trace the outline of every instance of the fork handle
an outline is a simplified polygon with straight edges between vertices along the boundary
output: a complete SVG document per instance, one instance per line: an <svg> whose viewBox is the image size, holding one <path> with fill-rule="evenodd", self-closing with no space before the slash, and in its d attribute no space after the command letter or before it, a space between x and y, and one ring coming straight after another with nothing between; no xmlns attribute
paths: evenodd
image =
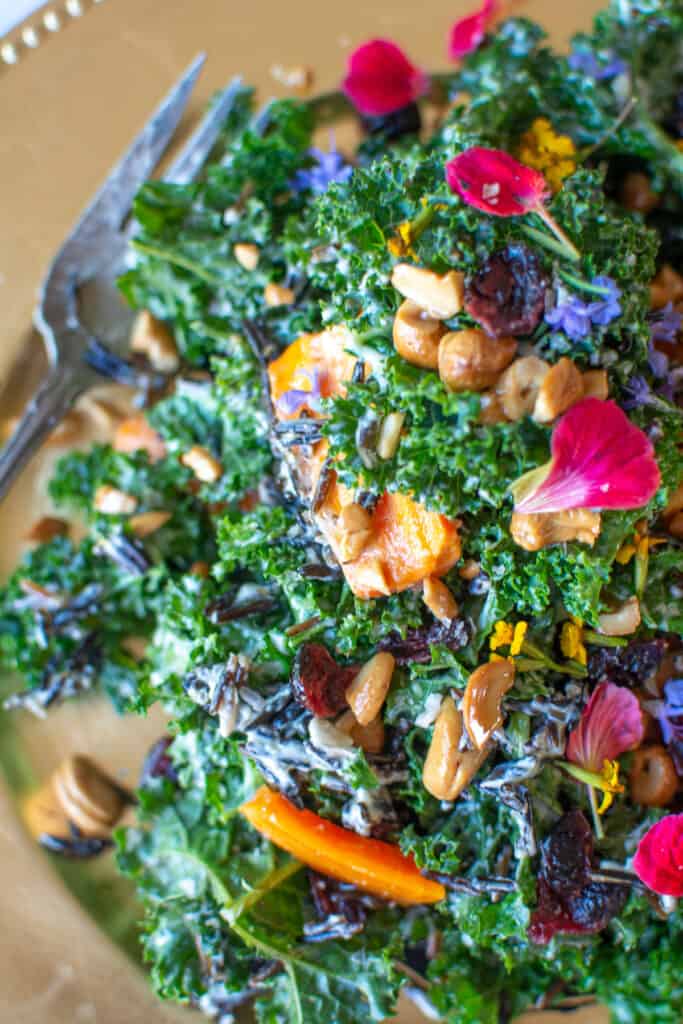
<svg viewBox="0 0 683 1024"><path fill-rule="evenodd" d="M85 382L82 370L58 364L49 371L47 377L29 402L13 434L0 453L0 500L4 497L18 474L35 453L43 441L59 423L84 388Z"/></svg>

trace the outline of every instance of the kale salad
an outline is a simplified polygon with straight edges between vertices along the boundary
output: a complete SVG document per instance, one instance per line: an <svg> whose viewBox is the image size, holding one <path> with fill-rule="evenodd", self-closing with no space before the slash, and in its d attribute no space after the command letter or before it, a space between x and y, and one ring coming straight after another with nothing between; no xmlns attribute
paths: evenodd
<svg viewBox="0 0 683 1024"><path fill-rule="evenodd" d="M63 856L91 856L106 850L123 805L134 801L138 824L114 831L117 862L139 895L143 953L160 997L193 1005L224 1024L246 1011L262 1024L383 1021L404 989L428 1019L464 1024L499 1024L530 1008L565 1007L586 996L606 1005L618 1024L678 1022L683 1014L683 919L676 906L683 893L683 335L683 10L679 0L615 0L564 57L550 50L540 27L522 18L500 21L489 1L450 31L451 70L428 76L392 41L373 39L353 52L339 93L325 98L279 100L257 111L251 89L240 89L213 157L195 185L149 182L134 203L137 228L120 288L137 313L132 358L164 378L105 443L61 458L49 488L64 517L43 524L43 537L0 593L0 657L26 684L4 702L10 713L38 712L101 687L122 714L141 714L160 702L170 723L144 764L138 791L84 799L85 763L74 762L55 784L68 829L40 827L40 841ZM355 121L359 141L340 152L327 128Z"/></svg>

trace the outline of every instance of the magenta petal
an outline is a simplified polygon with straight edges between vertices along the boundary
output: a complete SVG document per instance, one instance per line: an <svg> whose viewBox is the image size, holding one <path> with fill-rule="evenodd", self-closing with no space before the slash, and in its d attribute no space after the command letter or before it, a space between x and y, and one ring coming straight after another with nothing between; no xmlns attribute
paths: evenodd
<svg viewBox="0 0 683 1024"><path fill-rule="evenodd" d="M569 409L556 424L552 437L552 465L549 473L538 487L525 495L515 507L516 511L527 514L567 510L577 508L610 509L627 509L642 507L653 497L660 485L660 474L651 442L642 430L633 425L623 411L612 401L586 398Z"/></svg>
<svg viewBox="0 0 683 1024"><path fill-rule="evenodd" d="M481 147L472 147L446 163L446 179L450 189L467 203L487 213L498 216L509 216L522 215L540 206L549 193L548 185L541 173L520 163L507 152Z"/></svg>
<svg viewBox="0 0 683 1024"><path fill-rule="evenodd" d="M455 22L450 31L448 52L451 59L456 61L461 59L477 49L483 40L493 12L494 4L491 0L486 0L478 11Z"/></svg>
<svg viewBox="0 0 683 1024"><path fill-rule="evenodd" d="M642 741L644 731L642 714L639 702L633 693L627 688L609 682L598 684L583 712L578 726L570 734L566 751L567 759L588 770L600 773L605 760L615 760L624 753L638 746Z"/></svg>
<svg viewBox="0 0 683 1024"><path fill-rule="evenodd" d="M634 870L642 882L651 889L659 894L683 898L683 814L674 814L665 817L651 827L641 840L633 862Z"/></svg>
<svg viewBox="0 0 683 1024"><path fill-rule="evenodd" d="M374 39L358 47L349 58L346 77L342 85L343 91L362 115L377 116L388 114L413 102L426 92L429 87L429 77L412 64L400 48L390 40Z"/></svg>

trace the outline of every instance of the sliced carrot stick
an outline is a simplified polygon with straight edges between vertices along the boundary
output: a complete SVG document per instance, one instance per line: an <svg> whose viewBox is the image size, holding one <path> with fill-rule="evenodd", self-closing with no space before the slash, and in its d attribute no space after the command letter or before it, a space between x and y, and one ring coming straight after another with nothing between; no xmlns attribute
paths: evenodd
<svg viewBox="0 0 683 1024"><path fill-rule="evenodd" d="M263 785L251 800L242 805L241 812L254 828L274 843L317 871L388 899L404 904L434 903L444 898L447 892L441 884L424 877L419 871L411 857L404 855L396 845L360 836L306 810L300 810L279 793Z"/></svg>

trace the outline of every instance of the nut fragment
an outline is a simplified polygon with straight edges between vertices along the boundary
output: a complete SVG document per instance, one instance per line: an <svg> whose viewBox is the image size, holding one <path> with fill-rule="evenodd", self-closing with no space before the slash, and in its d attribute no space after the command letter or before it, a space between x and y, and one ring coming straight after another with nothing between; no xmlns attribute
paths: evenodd
<svg viewBox="0 0 683 1024"><path fill-rule="evenodd" d="M40 544L47 543L59 536L64 536L68 533L69 525L67 521L58 517L44 516L35 522L25 536L26 542Z"/></svg>
<svg viewBox="0 0 683 1024"><path fill-rule="evenodd" d="M550 365L544 360L531 354L514 360L501 375L496 384L496 392L505 415L510 421L516 421L533 412L541 386L550 370Z"/></svg>
<svg viewBox="0 0 683 1024"><path fill-rule="evenodd" d="M622 205L628 210L647 214L659 205L661 196L652 189L650 180L647 175L639 171L630 171L625 176L621 185L619 195Z"/></svg>
<svg viewBox="0 0 683 1024"><path fill-rule="evenodd" d="M101 485L95 492L93 502L94 509L102 514L113 515L130 515L135 512L138 502L136 497L109 485Z"/></svg>
<svg viewBox="0 0 683 1024"><path fill-rule="evenodd" d="M171 517L171 512L160 510L151 510L133 516L129 519L128 524L131 531L137 538L145 538L158 530L166 524Z"/></svg>
<svg viewBox="0 0 683 1024"><path fill-rule="evenodd" d="M162 373L173 373L179 368L179 357L177 347L169 328L161 321L156 318L147 310L143 310L138 315L134 323L130 340L130 344L132 351L144 354L155 369Z"/></svg>
<svg viewBox="0 0 683 1024"><path fill-rule="evenodd" d="M494 385L502 372L510 363L514 357L518 343L512 338L501 338L494 340L479 329L469 328L444 335L439 345L439 358L438 367L440 378L448 389L455 392L468 390L481 391Z"/></svg>
<svg viewBox="0 0 683 1024"><path fill-rule="evenodd" d="M583 387L583 397L591 397L606 401L609 395L609 384L607 371L603 369L585 371L582 375Z"/></svg>
<svg viewBox="0 0 683 1024"><path fill-rule="evenodd" d="M672 758L660 743L639 748L634 754L629 774L629 793L634 802L646 806L663 807L671 803L678 790L678 777Z"/></svg>
<svg viewBox="0 0 683 1024"><path fill-rule="evenodd" d="M290 305L294 302L295 296L294 291L290 288L273 282L269 282L264 289L264 299L267 306L274 307L286 305Z"/></svg>
<svg viewBox="0 0 683 1024"><path fill-rule="evenodd" d="M400 412L394 412L388 414L382 422L377 442L376 449L378 456L384 460L390 460L394 455L398 447L405 418L405 414Z"/></svg>
<svg viewBox="0 0 683 1024"><path fill-rule="evenodd" d="M516 544L528 551L536 551L551 545L575 540L592 546L600 534L601 526L601 513L588 509L574 509L548 513L513 513L510 526L510 532Z"/></svg>
<svg viewBox="0 0 683 1024"><path fill-rule="evenodd" d="M356 560L367 545L372 535L372 518L366 509L356 502L351 502L343 507L338 518L340 558L344 563Z"/></svg>
<svg viewBox="0 0 683 1024"><path fill-rule="evenodd" d="M501 726L503 720L501 708L502 698L513 687L515 676L515 665L507 660L489 662L481 666L472 673L468 680L463 699L463 717L466 729L476 748L480 750L484 747L495 730Z"/></svg>
<svg viewBox="0 0 683 1024"><path fill-rule="evenodd" d="M385 740L385 729L381 714L366 725L358 723L352 711L348 710L335 721L336 727L349 735L355 744L367 753L378 754L383 751Z"/></svg>
<svg viewBox="0 0 683 1024"><path fill-rule="evenodd" d="M675 304L683 300L683 276L679 273L669 264L664 264L650 285L650 298L652 308L658 309L670 302Z"/></svg>
<svg viewBox="0 0 683 1024"><path fill-rule="evenodd" d="M598 620L598 632L607 636L625 636L633 634L641 623L641 617L639 601L636 596L632 596L618 608L614 611L601 614Z"/></svg>
<svg viewBox="0 0 683 1024"><path fill-rule="evenodd" d="M481 566L475 559L467 559L458 572L459 576L466 581L470 581L478 577L481 573Z"/></svg>
<svg viewBox="0 0 683 1024"><path fill-rule="evenodd" d="M428 369L436 369L438 365L438 348L441 337L447 332L440 320L433 318L410 299L406 299L397 310L393 325L393 342L396 350L408 363Z"/></svg>
<svg viewBox="0 0 683 1024"><path fill-rule="evenodd" d="M116 429L113 440L113 447L115 451L123 453L130 453L141 450L146 451L151 462L156 462L165 457L166 453L166 447L162 438L151 426L143 414L137 414L121 421Z"/></svg>
<svg viewBox="0 0 683 1024"><path fill-rule="evenodd" d="M197 480L206 483L216 482L222 476L223 468L220 462L205 448L195 444L187 452L182 454L180 458L181 464L193 471Z"/></svg>
<svg viewBox="0 0 683 1024"><path fill-rule="evenodd" d="M260 257L260 251L257 245L250 243L238 243L233 246L233 254L236 260L246 271L254 271L258 265Z"/></svg>
<svg viewBox="0 0 683 1024"><path fill-rule="evenodd" d="M570 358L563 357L554 365L550 369L541 383L533 411L533 419L540 423L549 423L584 397L584 387L581 373Z"/></svg>
<svg viewBox="0 0 683 1024"><path fill-rule="evenodd" d="M460 744L463 734L463 719L451 697L445 697L435 723L432 739L423 768L422 781L428 792L439 800L454 801L474 776L488 755L489 750L485 747L481 750L459 750Z"/></svg>
<svg viewBox="0 0 683 1024"><path fill-rule="evenodd" d="M499 397L495 390L481 392L480 410L478 422L487 425L492 425L509 421L508 420Z"/></svg>
<svg viewBox="0 0 683 1024"><path fill-rule="evenodd" d="M462 310L464 299L464 275L458 271L452 271L439 275L432 271L406 263L399 263L394 267L391 278L392 285L404 298L409 299L430 316L438 320L449 319Z"/></svg>
<svg viewBox="0 0 683 1024"><path fill-rule="evenodd" d="M441 621L448 621L457 617L459 613L459 607L450 590L440 579L430 576L423 581L423 601L435 617Z"/></svg>
<svg viewBox="0 0 683 1024"><path fill-rule="evenodd" d="M358 722L362 725L367 725L377 717L386 698L391 682L395 665L395 658L389 652L380 652L375 655L365 664L354 678L346 691L346 699Z"/></svg>

